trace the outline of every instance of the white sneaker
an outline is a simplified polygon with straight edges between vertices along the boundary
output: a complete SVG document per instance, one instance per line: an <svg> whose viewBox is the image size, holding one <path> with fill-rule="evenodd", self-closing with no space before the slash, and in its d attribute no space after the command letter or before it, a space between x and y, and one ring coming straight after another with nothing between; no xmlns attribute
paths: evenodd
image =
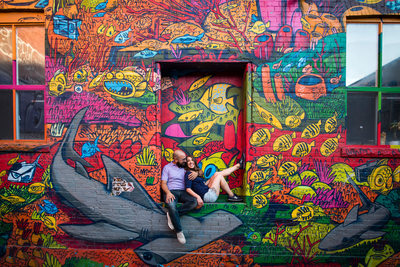
<svg viewBox="0 0 400 267"><path fill-rule="evenodd" d="M167 214L167 219L168 227L172 230L174 230L174 227L170 218L169 213L168 211Z"/></svg>
<svg viewBox="0 0 400 267"><path fill-rule="evenodd" d="M177 238L179 243L184 244L186 243L186 240L184 235L182 231L177 233Z"/></svg>

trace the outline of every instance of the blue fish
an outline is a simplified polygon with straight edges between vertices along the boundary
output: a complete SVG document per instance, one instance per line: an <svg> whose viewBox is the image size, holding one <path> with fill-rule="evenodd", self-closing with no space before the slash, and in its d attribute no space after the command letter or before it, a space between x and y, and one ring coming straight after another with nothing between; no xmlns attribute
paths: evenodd
<svg viewBox="0 0 400 267"><path fill-rule="evenodd" d="M96 152L101 152L101 151L98 147L98 140L99 136L95 139L94 143L86 142L82 147L82 154L81 158L89 157L93 156Z"/></svg>
<svg viewBox="0 0 400 267"><path fill-rule="evenodd" d="M133 31L131 30L133 29L129 28L126 30L121 32L116 36L114 40L116 43L120 43L121 44L127 41L128 39L129 41L129 32Z"/></svg>
<svg viewBox="0 0 400 267"><path fill-rule="evenodd" d="M39 1L35 6L35 8L44 8L48 5L49 1L50 0L39 0Z"/></svg>
<svg viewBox="0 0 400 267"><path fill-rule="evenodd" d="M146 48L146 49L143 50L137 53L132 57L137 58L144 58L142 59L150 58L154 57L158 52L157 51L153 51Z"/></svg>
<svg viewBox="0 0 400 267"><path fill-rule="evenodd" d="M12 182L16 182L25 183L31 182L34 176L37 167L43 168L38 162L41 155L42 154L40 154L33 163L19 162L14 163L11 167L8 172L8 180Z"/></svg>
<svg viewBox="0 0 400 267"><path fill-rule="evenodd" d="M102 9L106 8L107 3L108 1L100 3L94 8L97 10L104 10Z"/></svg>
<svg viewBox="0 0 400 267"><path fill-rule="evenodd" d="M173 40L172 43L179 44L190 44L194 42L199 41L203 38L204 34L204 32L196 36L194 36L187 34L183 36L178 37Z"/></svg>
<svg viewBox="0 0 400 267"><path fill-rule="evenodd" d="M53 19L54 29L54 33L64 36L68 38L77 40L79 36L79 30L82 23L82 21L77 19L70 19L65 16L61 15L55 15Z"/></svg>
<svg viewBox="0 0 400 267"><path fill-rule="evenodd" d="M283 70L284 72L288 72L293 66L293 63L290 63L284 67Z"/></svg>
<svg viewBox="0 0 400 267"><path fill-rule="evenodd" d="M54 214L58 212L58 209L55 204L48 200L43 200L44 204L43 206L39 205L38 205L40 208L39 214L42 214L44 212L48 214Z"/></svg>
<svg viewBox="0 0 400 267"><path fill-rule="evenodd" d="M93 17L98 18L102 17L107 13L105 12L98 12L100 13L96 13Z"/></svg>

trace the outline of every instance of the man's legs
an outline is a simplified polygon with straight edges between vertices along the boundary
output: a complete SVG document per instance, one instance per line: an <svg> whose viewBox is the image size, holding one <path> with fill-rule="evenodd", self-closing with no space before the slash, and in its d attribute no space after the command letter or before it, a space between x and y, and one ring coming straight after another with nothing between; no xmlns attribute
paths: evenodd
<svg viewBox="0 0 400 267"><path fill-rule="evenodd" d="M176 232L180 232L182 231L182 227L180 222L179 213L177 206L178 201L180 193L179 195L179 191L181 190L171 190L171 193L175 196L175 200L169 203L166 203L168 210L169 216Z"/></svg>
<svg viewBox="0 0 400 267"><path fill-rule="evenodd" d="M182 203L182 204L178 209L179 215L181 216L196 208L198 203L197 202L196 198L195 198L187 193L186 191L182 191L180 194L178 201Z"/></svg>

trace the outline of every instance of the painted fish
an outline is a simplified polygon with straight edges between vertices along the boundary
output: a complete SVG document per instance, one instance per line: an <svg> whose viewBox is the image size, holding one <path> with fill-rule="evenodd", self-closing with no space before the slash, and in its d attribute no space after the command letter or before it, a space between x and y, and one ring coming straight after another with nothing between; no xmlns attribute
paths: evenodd
<svg viewBox="0 0 400 267"><path fill-rule="evenodd" d="M307 126L303 131L301 135L302 138L313 138L319 135L320 131L321 120L319 120L318 123L312 124Z"/></svg>
<svg viewBox="0 0 400 267"><path fill-rule="evenodd" d="M221 49L222 46L220 44L212 43L210 44L209 44L205 47L208 49Z"/></svg>
<svg viewBox="0 0 400 267"><path fill-rule="evenodd" d="M193 91L203 86L212 76L213 75L210 75L203 77L199 79L192 83L192 84L189 89L189 93L191 91Z"/></svg>
<svg viewBox="0 0 400 267"><path fill-rule="evenodd" d="M170 148L164 148L163 144L162 147L162 151L163 155L168 162L172 162L173 160L173 155L174 151Z"/></svg>
<svg viewBox="0 0 400 267"><path fill-rule="evenodd" d="M330 133L334 131L336 129L337 125L337 117L338 115L336 111L333 116L327 119L325 123L325 131L326 133Z"/></svg>
<svg viewBox="0 0 400 267"><path fill-rule="evenodd" d="M28 188L28 192L34 194L39 194L43 193L44 190L46 186L44 186L46 185L40 182L35 183L31 184Z"/></svg>
<svg viewBox="0 0 400 267"><path fill-rule="evenodd" d="M261 34L261 33L265 32L270 25L270 21L269 21L266 23L265 23L261 21L256 21L251 29L248 30L251 32L253 32L257 34Z"/></svg>
<svg viewBox="0 0 400 267"><path fill-rule="evenodd" d="M52 229L56 231L57 231L57 226L55 218L51 216L42 216L41 219L43 221L44 225L50 229Z"/></svg>
<svg viewBox="0 0 400 267"><path fill-rule="evenodd" d="M88 73L85 69L79 69L81 70L77 70L74 74L73 77L73 81L76 82L80 83L85 82L87 81Z"/></svg>
<svg viewBox="0 0 400 267"><path fill-rule="evenodd" d="M0 177L2 177L6 175L7 173L6 169L5 171L4 169L1 173L0 171ZM0 184L1 184L1 183L0 182Z"/></svg>
<svg viewBox="0 0 400 267"><path fill-rule="evenodd" d="M191 121L195 119L201 114L203 113L203 110L195 110L197 111L193 111L183 114L182 115L178 117L178 121L181 122L187 122Z"/></svg>
<svg viewBox="0 0 400 267"><path fill-rule="evenodd" d="M256 109L256 110L262 119L266 122L274 127L279 129L282 130L282 126L278 119L270 112L263 108L259 105L253 101L252 100L249 104L254 106Z"/></svg>
<svg viewBox="0 0 400 267"><path fill-rule="evenodd" d="M97 152L101 152L101 151L98 147L98 142L99 136L97 136L97 137L94 142L95 143L86 142L82 147L82 154L81 158L84 158L93 156Z"/></svg>
<svg viewBox="0 0 400 267"><path fill-rule="evenodd" d="M271 137L271 133L274 132L274 128L271 128L270 130L267 128L261 128L253 133L250 138L250 144L254 146L259 147L264 145L269 141Z"/></svg>
<svg viewBox="0 0 400 267"><path fill-rule="evenodd" d="M251 174L249 180L255 182L259 182L264 181L267 177L266 178L266 173L262 171L256 171Z"/></svg>
<svg viewBox="0 0 400 267"><path fill-rule="evenodd" d="M129 28L126 30L121 32L115 37L114 42L121 44L127 42L125 41L129 40L129 34L132 30L133 29Z"/></svg>
<svg viewBox="0 0 400 267"><path fill-rule="evenodd" d="M301 165L301 161L300 160L297 164L293 162L289 161L282 164L278 170L278 175L283 176L291 176L297 173L298 169Z"/></svg>
<svg viewBox="0 0 400 267"><path fill-rule="evenodd" d="M295 209L293 211L291 215L293 221L298 221L302 222L311 220L314 216L314 210L313 208L309 206L304 205L299 207L298 207Z"/></svg>
<svg viewBox="0 0 400 267"><path fill-rule="evenodd" d="M189 44L193 43L197 41L201 41L202 37L203 38L205 34L204 32L196 36L191 35L187 34L186 34L183 36L178 37L171 41L173 42L170 43L179 44Z"/></svg>
<svg viewBox="0 0 400 267"><path fill-rule="evenodd" d="M99 74L94 78L92 80L89 84L89 88L94 88L100 85L102 81L106 74L106 72L102 72L104 73Z"/></svg>
<svg viewBox="0 0 400 267"><path fill-rule="evenodd" d="M9 160L8 165L12 165L17 162L20 158L20 154L18 154L17 157L13 158Z"/></svg>
<svg viewBox="0 0 400 267"><path fill-rule="evenodd" d="M77 19L70 19L67 17L63 15L56 15L53 17L53 21L54 33L68 38L78 40L80 28L82 23L82 21Z"/></svg>
<svg viewBox="0 0 400 267"><path fill-rule="evenodd" d="M58 96L62 94L66 91L66 89L70 88L72 86L67 86L67 79L65 74L59 70L57 70L54 75L51 79L49 83L49 94L52 96Z"/></svg>
<svg viewBox="0 0 400 267"><path fill-rule="evenodd" d="M303 58L300 58L297 64L297 68L301 68L305 66L307 61L307 58L305 57L301 57Z"/></svg>
<svg viewBox="0 0 400 267"><path fill-rule="evenodd" d="M276 156L272 154L268 154L263 156L262 156L256 161L256 165L260 167L266 168L272 166L277 165L275 164L279 161L278 160L282 159L282 155L281 154L277 156Z"/></svg>
<svg viewBox="0 0 400 267"><path fill-rule="evenodd" d="M143 58L141 59L151 58L155 56L159 52L151 50L150 50L147 48L137 53L132 57L137 58Z"/></svg>
<svg viewBox="0 0 400 267"><path fill-rule="evenodd" d="M58 212L58 209L55 204L50 201L45 199L46 200L43 200L44 203L42 207L42 205L38 205L40 209L39 214L42 214L43 212L49 214L54 214Z"/></svg>
<svg viewBox="0 0 400 267"><path fill-rule="evenodd" d="M106 34L107 37L112 37L116 32L115 26L113 25L112 25L107 29Z"/></svg>
<svg viewBox="0 0 400 267"><path fill-rule="evenodd" d="M294 115L288 116L285 120L285 125L291 128L295 128L299 126L304 118L305 117L305 113L303 112L300 116Z"/></svg>
<svg viewBox="0 0 400 267"><path fill-rule="evenodd" d="M95 10L101 10L105 9L108 1L100 3L95 7Z"/></svg>
<svg viewBox="0 0 400 267"><path fill-rule="evenodd" d="M17 162L12 165L8 172L9 173L8 178L9 181L14 182L26 183L31 182L33 178L36 171L36 168L39 167L43 169L38 162L41 155L39 155L33 163L20 162L22 163Z"/></svg>
<svg viewBox="0 0 400 267"><path fill-rule="evenodd" d="M96 13L93 17L95 18L99 18L104 17L104 14L105 16L106 12L98 12L100 13Z"/></svg>
<svg viewBox="0 0 400 267"><path fill-rule="evenodd" d="M293 67L293 63L291 63L287 64L283 69L283 72L289 72L292 67Z"/></svg>
<svg viewBox="0 0 400 267"><path fill-rule="evenodd" d="M196 158L198 158L204 153L203 149L205 148L200 149L202 150L196 150L193 152L193 156Z"/></svg>
<svg viewBox="0 0 400 267"><path fill-rule="evenodd" d="M49 4L49 0L39 0L37 4L36 3L35 8L38 8L43 9Z"/></svg>
<svg viewBox="0 0 400 267"><path fill-rule="evenodd" d="M207 107L213 112L217 114L224 114L228 112L228 110L226 107L227 104L234 106L234 99L233 97L228 99L226 97L227 89L232 86L229 84L225 84L219 83L213 85L207 89L201 98L200 101L202 103Z"/></svg>
<svg viewBox="0 0 400 267"><path fill-rule="evenodd" d="M338 147L338 143L340 138L340 134L339 133L336 137L327 139L321 146L320 149L321 154L326 157L330 156Z"/></svg>
<svg viewBox="0 0 400 267"><path fill-rule="evenodd" d="M218 117L211 121L203 122L202 122L198 125L192 130L192 135L197 135L205 133L209 131L210 131L211 127L215 124L218 119Z"/></svg>
<svg viewBox="0 0 400 267"><path fill-rule="evenodd" d="M101 35L102 34L107 30L105 29L109 26L107 24L103 24L99 26L97 30L97 34Z"/></svg>
<svg viewBox="0 0 400 267"><path fill-rule="evenodd" d="M195 145L199 145L203 144L206 140L210 139L212 139L208 137L210 133L209 131L206 136L202 137L198 137L193 140L193 144Z"/></svg>
<svg viewBox="0 0 400 267"><path fill-rule="evenodd" d="M22 203L25 202L25 199L19 196L13 195L6 196L0 195L1 198L11 203L12 204Z"/></svg>
<svg viewBox="0 0 400 267"><path fill-rule="evenodd" d="M296 144L293 149L292 152L292 156L295 157L303 157L307 155L311 152L313 146L314 148L315 144L315 141L313 141L309 144L308 144L305 142L301 142Z"/></svg>
<svg viewBox="0 0 400 267"><path fill-rule="evenodd" d="M288 151L293 145L293 138L296 138L296 133L294 132L291 134L285 134L279 137L274 141L273 146L273 150L277 152L279 152Z"/></svg>

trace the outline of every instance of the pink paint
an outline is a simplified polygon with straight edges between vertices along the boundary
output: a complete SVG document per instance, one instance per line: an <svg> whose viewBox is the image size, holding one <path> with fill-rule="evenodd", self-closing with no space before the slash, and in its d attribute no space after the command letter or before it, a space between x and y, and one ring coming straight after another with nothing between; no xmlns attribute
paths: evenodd
<svg viewBox="0 0 400 267"><path fill-rule="evenodd" d="M293 50L297 51L301 49L302 50L304 50L310 47L310 36L308 32L303 30L297 30L295 34L295 38L294 45L295 49Z"/></svg>
<svg viewBox="0 0 400 267"><path fill-rule="evenodd" d="M254 53L256 57L267 60L270 58L273 51L274 44L272 35L267 33L265 33L259 35L255 37L254 42Z"/></svg>
<svg viewBox="0 0 400 267"><path fill-rule="evenodd" d="M270 25L269 30L273 31L277 31L284 25L291 25L294 31L297 31L298 29L302 29L301 21L300 20L302 15L297 0L283 0L279 1L263 0L259 0L260 13L262 20L266 23L270 20Z"/></svg>
<svg viewBox="0 0 400 267"><path fill-rule="evenodd" d="M165 135L167 136L174 137L183 138L192 137L187 135L183 132L183 131L180 125L178 124L173 124L169 126L168 126L166 130L165 131Z"/></svg>
<svg viewBox="0 0 400 267"><path fill-rule="evenodd" d="M275 51L277 51L284 52L287 48L291 47L292 39L292 27L287 25L285 25L280 28L277 34L275 42Z"/></svg>

